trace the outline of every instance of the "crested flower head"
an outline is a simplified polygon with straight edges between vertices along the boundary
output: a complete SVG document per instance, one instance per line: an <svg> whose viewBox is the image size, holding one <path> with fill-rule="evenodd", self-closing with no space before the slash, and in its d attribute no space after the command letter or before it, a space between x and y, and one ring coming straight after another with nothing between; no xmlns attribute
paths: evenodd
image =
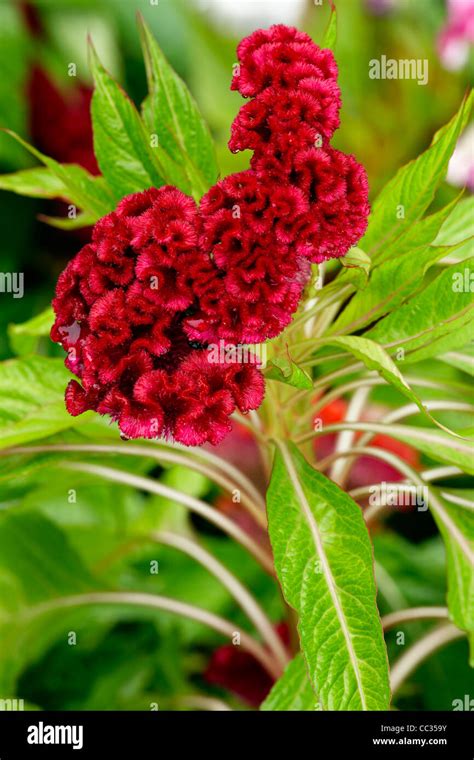
<svg viewBox="0 0 474 760"><path fill-rule="evenodd" d="M193 339L215 340L219 338L237 343L259 343L277 335L286 327L296 309L309 274L309 267L306 261L298 252L297 242L300 222L307 210L307 203L303 194L295 187L276 186L269 178L261 177L251 169L227 177L212 188L201 200L200 211L201 217L200 248L214 264L217 274L211 281L207 278L196 284L201 306L200 311L186 320L186 330Z"/></svg>
<svg viewBox="0 0 474 760"><path fill-rule="evenodd" d="M369 212L367 179L364 170L354 158L332 148L329 142L339 123L340 95L337 83L337 67L331 50L321 50L307 35L281 24L252 34L238 45L239 65L231 86L252 99L241 108L232 126L231 150L253 149L250 169L223 178L204 195L198 208L193 199L171 186L150 189L124 198L115 210L95 224L91 243L83 248L60 276L53 305L57 316L51 336L68 351L67 365L81 382L71 381L66 392L67 409L74 415L90 409L112 416L126 437L169 437L188 445L219 442L230 429L230 415L237 409L244 413L260 406L264 391L263 377L255 362L211 360L209 349L218 342L228 346L261 343L278 335L291 322L310 274L310 263L344 255L364 233Z"/></svg>
<svg viewBox="0 0 474 760"><path fill-rule="evenodd" d="M69 352L65 363L81 382L71 381L66 392L66 405L72 415L91 409L116 419L123 434L129 438L169 436L187 445L219 442L230 429L230 416L237 408L244 413L259 406L264 392L263 378L256 364L212 361L205 341L195 344L186 331L186 321L199 307L200 278L206 266L210 277L217 277L211 263L197 247L199 236L199 215L194 201L175 188L164 187L129 196L122 200L116 211L103 218L95 225L91 243L82 248L60 276L53 305L57 317L50 335Z"/></svg>
<svg viewBox="0 0 474 760"><path fill-rule="evenodd" d="M255 32L241 42L237 50L239 61L231 86L252 99L242 106L232 125L229 146L232 151L249 149L253 151L251 166L261 182L267 186L280 187L287 193L298 190L301 200L294 222L298 227L296 242L297 251L316 263L345 254L365 232L369 212L367 179L365 171L353 156L348 156L332 148L329 142L339 125L340 93L337 83L337 66L331 51L319 48L307 35L288 27L278 25Z"/></svg>
<svg viewBox="0 0 474 760"><path fill-rule="evenodd" d="M241 41L237 48L239 64L235 71L231 86L232 89L237 90L245 97L254 97L269 87L275 87L279 89L295 89L301 82L309 79L326 80L336 80L338 72L334 56L330 50L319 48L307 34L279 23L266 30L257 30Z"/></svg>

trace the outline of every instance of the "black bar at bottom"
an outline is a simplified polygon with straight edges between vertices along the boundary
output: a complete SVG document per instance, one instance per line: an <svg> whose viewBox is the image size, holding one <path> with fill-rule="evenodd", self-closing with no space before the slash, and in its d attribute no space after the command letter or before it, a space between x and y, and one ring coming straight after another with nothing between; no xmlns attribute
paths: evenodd
<svg viewBox="0 0 474 760"><path fill-rule="evenodd" d="M471 712L314 712L310 713L228 712L70 712L0 712L0 760L22 760L26 757L51 758L130 757L136 760L170 753L201 750L208 757L219 758L242 753L242 758L261 750L268 759L274 751L276 758L292 747L295 754L331 759L330 751L347 753L347 758L359 753L364 757L383 757L451 758L455 760L474 760L474 722Z"/></svg>

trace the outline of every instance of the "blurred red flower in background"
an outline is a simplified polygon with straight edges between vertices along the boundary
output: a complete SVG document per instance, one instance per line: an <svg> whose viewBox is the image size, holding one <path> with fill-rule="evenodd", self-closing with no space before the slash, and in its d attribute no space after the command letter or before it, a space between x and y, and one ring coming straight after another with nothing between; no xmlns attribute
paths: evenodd
<svg viewBox="0 0 474 760"><path fill-rule="evenodd" d="M80 83L62 92L54 83L45 70L35 64L31 70L27 86L28 100L30 107L30 133L35 146L44 153L63 163L77 163L93 174L100 174L93 150L92 127L90 112L91 89Z"/></svg>
<svg viewBox="0 0 474 760"><path fill-rule="evenodd" d="M252 707L259 707L269 693L274 681L260 663L250 654L241 650L236 646L229 644L218 648L212 655L203 678L210 684L219 686L230 691ZM289 647L290 639L288 625L283 622L276 626L276 630L284 645Z"/></svg>

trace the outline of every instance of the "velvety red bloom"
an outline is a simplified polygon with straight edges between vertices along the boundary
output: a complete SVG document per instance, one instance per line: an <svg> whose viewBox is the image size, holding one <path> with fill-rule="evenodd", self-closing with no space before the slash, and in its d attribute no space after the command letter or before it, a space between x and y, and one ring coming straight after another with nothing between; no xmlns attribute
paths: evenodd
<svg viewBox="0 0 474 760"><path fill-rule="evenodd" d="M295 89L281 89L277 87L269 87L243 106L232 123L229 147L233 152L248 149L261 153L277 147L276 140L282 133L288 136L288 148L292 151L312 146L319 142L326 145L339 125L340 93L337 83L333 80L310 79L301 81Z"/></svg>
<svg viewBox="0 0 474 760"><path fill-rule="evenodd" d="M239 63L231 86L252 99L241 108L232 125L229 146L232 151L251 149L254 153L250 163L259 180L268 188L297 189L306 210L282 222L282 227L293 221L289 242L296 247L293 252L316 263L345 254L365 233L369 211L367 178L364 169L355 159L331 148L329 142L339 125L340 94L337 82L337 67L331 51L320 49L307 35L280 24L267 30L259 30L242 41L237 48Z"/></svg>
<svg viewBox="0 0 474 760"><path fill-rule="evenodd" d="M231 429L230 416L237 408L244 413L259 406L265 393L263 377L256 364L216 360L203 338L197 345L189 335L188 321L192 313L200 311L201 274L207 268L208 280L218 279L217 269L207 255L197 247L200 236L200 220L195 202L174 187L162 187L125 197L114 212L101 219L94 227L91 243L83 247L60 276L53 305L57 317L50 336L68 351L66 365L82 382L71 381L66 392L66 406L73 416L92 409L117 421L123 434L129 438L167 436L187 445L219 442Z"/></svg>
<svg viewBox="0 0 474 760"><path fill-rule="evenodd" d="M240 650L238 646L230 644L218 648L213 654L204 675L205 680L209 683L220 686L232 692L249 705L256 708L262 703L268 694L273 684L273 679L263 667L250 653ZM289 646L289 632L286 623L280 623L276 628L278 634L285 645Z"/></svg>
<svg viewBox="0 0 474 760"><path fill-rule="evenodd" d="M293 313L296 309L309 274L309 266L297 250L298 221L303 220L308 208L306 197L296 187L288 186L275 187L272 182L262 180L252 169L228 176L216 185L202 198L200 206L201 226L199 246L216 268L217 276L210 280L207 268L195 281L195 288L200 300L200 310L185 321L185 330L191 339L212 341L222 339L235 343L259 343L279 334L290 321Z"/></svg>
<svg viewBox="0 0 474 760"><path fill-rule="evenodd" d="M31 71L27 85L27 94L30 107L30 132L34 145L47 155L63 163L77 163L93 174L98 174L99 172L93 149L92 127L90 113L91 89L81 84L72 87L62 93L40 66L34 66Z"/></svg>
<svg viewBox="0 0 474 760"><path fill-rule="evenodd" d="M299 243L302 252L315 264L327 259L342 256L362 237L366 229L370 207L368 201L368 184L365 170L353 157L329 147L325 150L314 148L295 155L294 168L297 184L309 196L310 206L306 223L301 232Z"/></svg>
<svg viewBox="0 0 474 760"><path fill-rule="evenodd" d="M210 343L239 344L259 343L278 335L292 320L310 273L310 263L342 255L364 234L368 212L366 173L354 158L333 149L328 143L339 123L340 95L336 80L338 70L331 52L317 47L308 36L282 24L250 34L238 47L240 65L231 87L254 99L240 109L232 128L231 149L252 148L251 168L220 180L202 199L198 210L193 200L174 188L152 189L123 198L116 211L95 224L91 245L86 245L61 275L54 304L57 317L51 336L68 350L67 365L82 382L71 382L66 397L68 408L74 415L91 408L116 420L126 437L170 436L188 445L220 441L230 429L229 417L236 408L243 412L257 408L263 398L263 378L257 366L236 361L211 363L208 348ZM72 131L67 112L59 126L64 141L55 147L59 160L78 160L65 155ZM56 99L50 110L60 110L59 95L38 72L39 84L44 90L43 102ZM40 129L38 141L48 136Z"/></svg>
<svg viewBox="0 0 474 760"><path fill-rule="evenodd" d="M297 190L302 201L300 208L306 207L306 212L288 217L281 225L290 225L296 253L314 263L318 263L327 259L343 256L364 234L370 209L368 201L368 184L365 170L352 155L345 154L329 146L324 149L312 147L292 153L285 134L275 141L275 148L262 154L255 153L251 162L252 167L262 182L265 177L267 187L276 186L284 192Z"/></svg>
<svg viewBox="0 0 474 760"><path fill-rule="evenodd" d="M271 27L267 30L258 30L242 40L237 47L239 64L234 73L231 88L238 91L245 97L254 96L269 87L276 87L280 89L295 89L301 81L313 78L318 80L337 79L337 66L332 52L327 49L320 49L308 35L294 28L279 24Z"/></svg>

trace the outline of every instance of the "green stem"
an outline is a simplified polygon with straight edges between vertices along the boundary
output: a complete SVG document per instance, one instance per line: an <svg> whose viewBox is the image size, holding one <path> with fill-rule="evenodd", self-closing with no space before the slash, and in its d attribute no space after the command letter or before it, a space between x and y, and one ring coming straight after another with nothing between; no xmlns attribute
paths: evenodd
<svg viewBox="0 0 474 760"><path fill-rule="evenodd" d="M233 538L248 550L268 573L273 576L274 570L272 558L264 548L260 546L251 536L240 528L236 523L208 504L194 497L145 477L135 475L118 469L101 466L83 462L61 462L60 466L66 469L83 472L117 482L142 490L159 495L176 502L205 518Z"/></svg>
<svg viewBox="0 0 474 760"><path fill-rule="evenodd" d="M428 607L416 607L392 612L382 617L382 625L385 632L399 625L403 625L410 622L422 620L441 619L445 620L449 619L449 613L447 607L436 606Z"/></svg>
<svg viewBox="0 0 474 760"><path fill-rule="evenodd" d="M245 632L240 630L231 622L206 610L175 599L162 596L136 592L95 592L49 600L27 610L24 614L25 619L44 614L54 610L81 606L114 604L125 605L132 605L151 608L179 615L203 624L211 628L231 640L238 632L242 647L254 656L274 679L280 678L281 669L262 645Z"/></svg>
<svg viewBox="0 0 474 760"><path fill-rule="evenodd" d="M424 661L432 654L449 643L465 636L464 632L449 623L438 627L428 633L409 648L395 663L391 671L391 686L392 694L396 693L404 682L419 666Z"/></svg>

